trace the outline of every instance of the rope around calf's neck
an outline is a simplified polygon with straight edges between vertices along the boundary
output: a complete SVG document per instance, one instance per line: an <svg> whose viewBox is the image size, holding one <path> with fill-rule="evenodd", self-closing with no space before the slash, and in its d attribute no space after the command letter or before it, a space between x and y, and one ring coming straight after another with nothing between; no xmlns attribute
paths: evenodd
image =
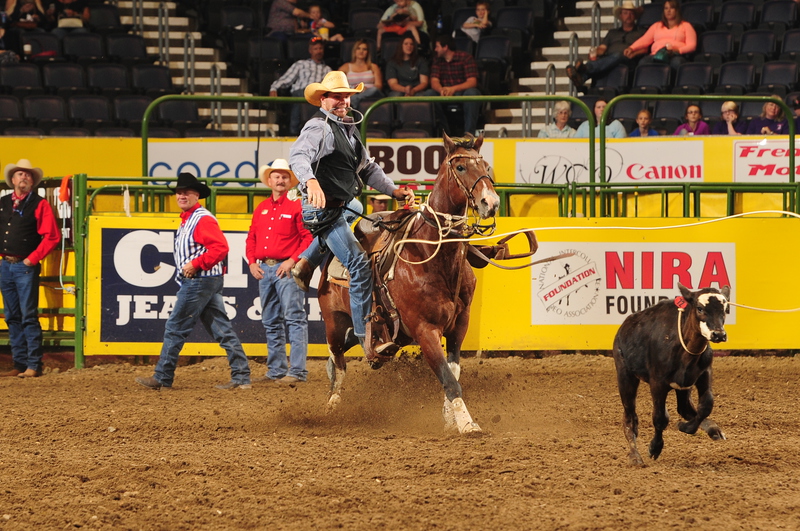
<svg viewBox="0 0 800 531"><path fill-rule="evenodd" d="M677 325L679 338L681 345L687 353L694 356L698 356L704 353L708 347L708 341L706 341L706 346L699 353L695 353L689 350L687 346L684 341L682 333L682 316L685 309L678 307L678 320Z"/></svg>

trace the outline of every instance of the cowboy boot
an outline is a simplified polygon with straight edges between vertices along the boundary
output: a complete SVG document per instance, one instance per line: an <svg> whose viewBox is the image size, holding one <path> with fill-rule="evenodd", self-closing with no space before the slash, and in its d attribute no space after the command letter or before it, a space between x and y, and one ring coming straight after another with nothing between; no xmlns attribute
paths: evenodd
<svg viewBox="0 0 800 531"><path fill-rule="evenodd" d="M293 277L298 286L305 292L308 292L311 279L312 279L314 270L306 259L301 257L299 261L294 265L291 271Z"/></svg>

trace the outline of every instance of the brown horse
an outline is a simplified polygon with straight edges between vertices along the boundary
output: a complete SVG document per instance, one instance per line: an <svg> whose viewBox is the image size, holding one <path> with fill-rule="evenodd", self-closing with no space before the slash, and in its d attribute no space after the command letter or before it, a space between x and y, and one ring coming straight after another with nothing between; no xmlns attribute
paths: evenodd
<svg viewBox="0 0 800 531"><path fill-rule="evenodd" d="M470 211L482 220L493 217L499 205L499 198L494 189L489 166L479 153L484 137L449 138L445 133L444 142L446 154L428 199L413 216L406 240L444 241L441 245L407 242L393 248L398 250L400 259L395 264L394 277L385 283L401 320L395 343L402 346L415 342L419 344L425 359L443 385L445 396L443 412L446 429L456 429L462 433L482 431L470 415L464 403L459 382L461 345L467 331L476 278L466 259L466 242L447 242L447 238L463 238L483 229L477 222L469 225ZM352 334L346 339L347 331L352 325L348 289L328 282L327 266L323 271L318 293L330 352L328 372L332 384L327 406L334 408L339 405L346 368L344 353L353 346ZM446 340L446 355L441 344L442 335Z"/></svg>

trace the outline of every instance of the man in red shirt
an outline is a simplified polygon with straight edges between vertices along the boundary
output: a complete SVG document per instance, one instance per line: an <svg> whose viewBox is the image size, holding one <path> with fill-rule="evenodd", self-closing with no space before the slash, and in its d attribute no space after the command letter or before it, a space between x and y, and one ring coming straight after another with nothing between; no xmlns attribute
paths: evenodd
<svg viewBox="0 0 800 531"><path fill-rule="evenodd" d="M482 94L477 87L478 73L477 65L474 58L468 53L455 49L453 39L449 35L443 34L436 37L435 48L436 57L433 62L430 77L432 94L438 94L442 96L473 96ZM472 101L463 104L464 112L464 131L475 135L480 109L480 102ZM436 109L440 119L445 115L440 104L436 104Z"/></svg>
<svg viewBox="0 0 800 531"><path fill-rule="evenodd" d="M246 241L246 256L251 273L259 282L262 322L266 331L268 351L267 366L268 370L264 380L268 382L292 383L303 382L307 379L306 363L308 338L308 327L304 293L293 279L291 269L299 260L299 254L309 246L313 237L303 224L300 201L289 198L287 193L290 188L297 185L297 181L286 160L277 158L270 166L261 166L258 178L271 189L271 196L256 206ZM287 361L285 326L288 331L291 350L288 366Z"/></svg>
<svg viewBox="0 0 800 531"><path fill-rule="evenodd" d="M180 286L174 306L166 323L163 345L153 377L138 377L134 380L139 384L153 390L172 387L179 355L185 342L198 320L202 322L208 333L225 349L231 370L231 381L215 386L222 390L251 388L248 360L227 315L222 295L225 269L224 261L228 254L229 247L215 217L197 202L211 195L210 188L189 173L180 173L174 189L177 204L181 211L181 224L176 234L174 244L174 257L176 269L176 281Z"/></svg>
<svg viewBox="0 0 800 531"><path fill-rule="evenodd" d="M58 245L60 237L54 214L49 203L34 191L43 176L42 169L33 167L28 159L21 159L15 164L8 164L5 168L5 181L14 191L0 199L0 224L2 228L2 245L0 249L3 259L0 263L0 291L2 295L14 368L0 376L39 377L42 370L42 331L38 316L40 261Z"/></svg>

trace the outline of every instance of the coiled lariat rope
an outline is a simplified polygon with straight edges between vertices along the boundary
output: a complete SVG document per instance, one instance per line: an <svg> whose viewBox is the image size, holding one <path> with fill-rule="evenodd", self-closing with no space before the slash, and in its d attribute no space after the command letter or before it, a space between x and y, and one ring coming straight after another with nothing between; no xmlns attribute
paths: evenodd
<svg viewBox="0 0 800 531"><path fill-rule="evenodd" d="M445 217L449 215L436 212L428 206L427 202L420 205L420 212L416 215L421 215L421 210L426 209L432 212L439 228L439 241L433 241L421 239L401 239L393 244L393 250L400 260L411 265L423 264L435 257L443 243L474 242L492 240L532 231L563 230L619 230L642 231L665 230L687 228L722 222L736 218L765 214L774 214L792 217L800 219L800 214L781 210L761 210L741 213L714 219L676 225L653 227L612 226L606 227L569 227L571 226L529 228L488 236L457 238L444 238L451 231L443 232L439 220L439 216ZM416 243L426 245L435 245L436 249L431 257L419 262L413 262L400 256L401 248L405 243ZM800 311L800 307L789 309L765 309L736 303L729 301L730 305L749 310L776 313L790 313ZM465 223L466 217L459 216L460 220L459 225ZM529 267L536 263L530 263L524 267ZM491 265L497 265L490 261ZM453 218L457 216L449 216Z"/></svg>

